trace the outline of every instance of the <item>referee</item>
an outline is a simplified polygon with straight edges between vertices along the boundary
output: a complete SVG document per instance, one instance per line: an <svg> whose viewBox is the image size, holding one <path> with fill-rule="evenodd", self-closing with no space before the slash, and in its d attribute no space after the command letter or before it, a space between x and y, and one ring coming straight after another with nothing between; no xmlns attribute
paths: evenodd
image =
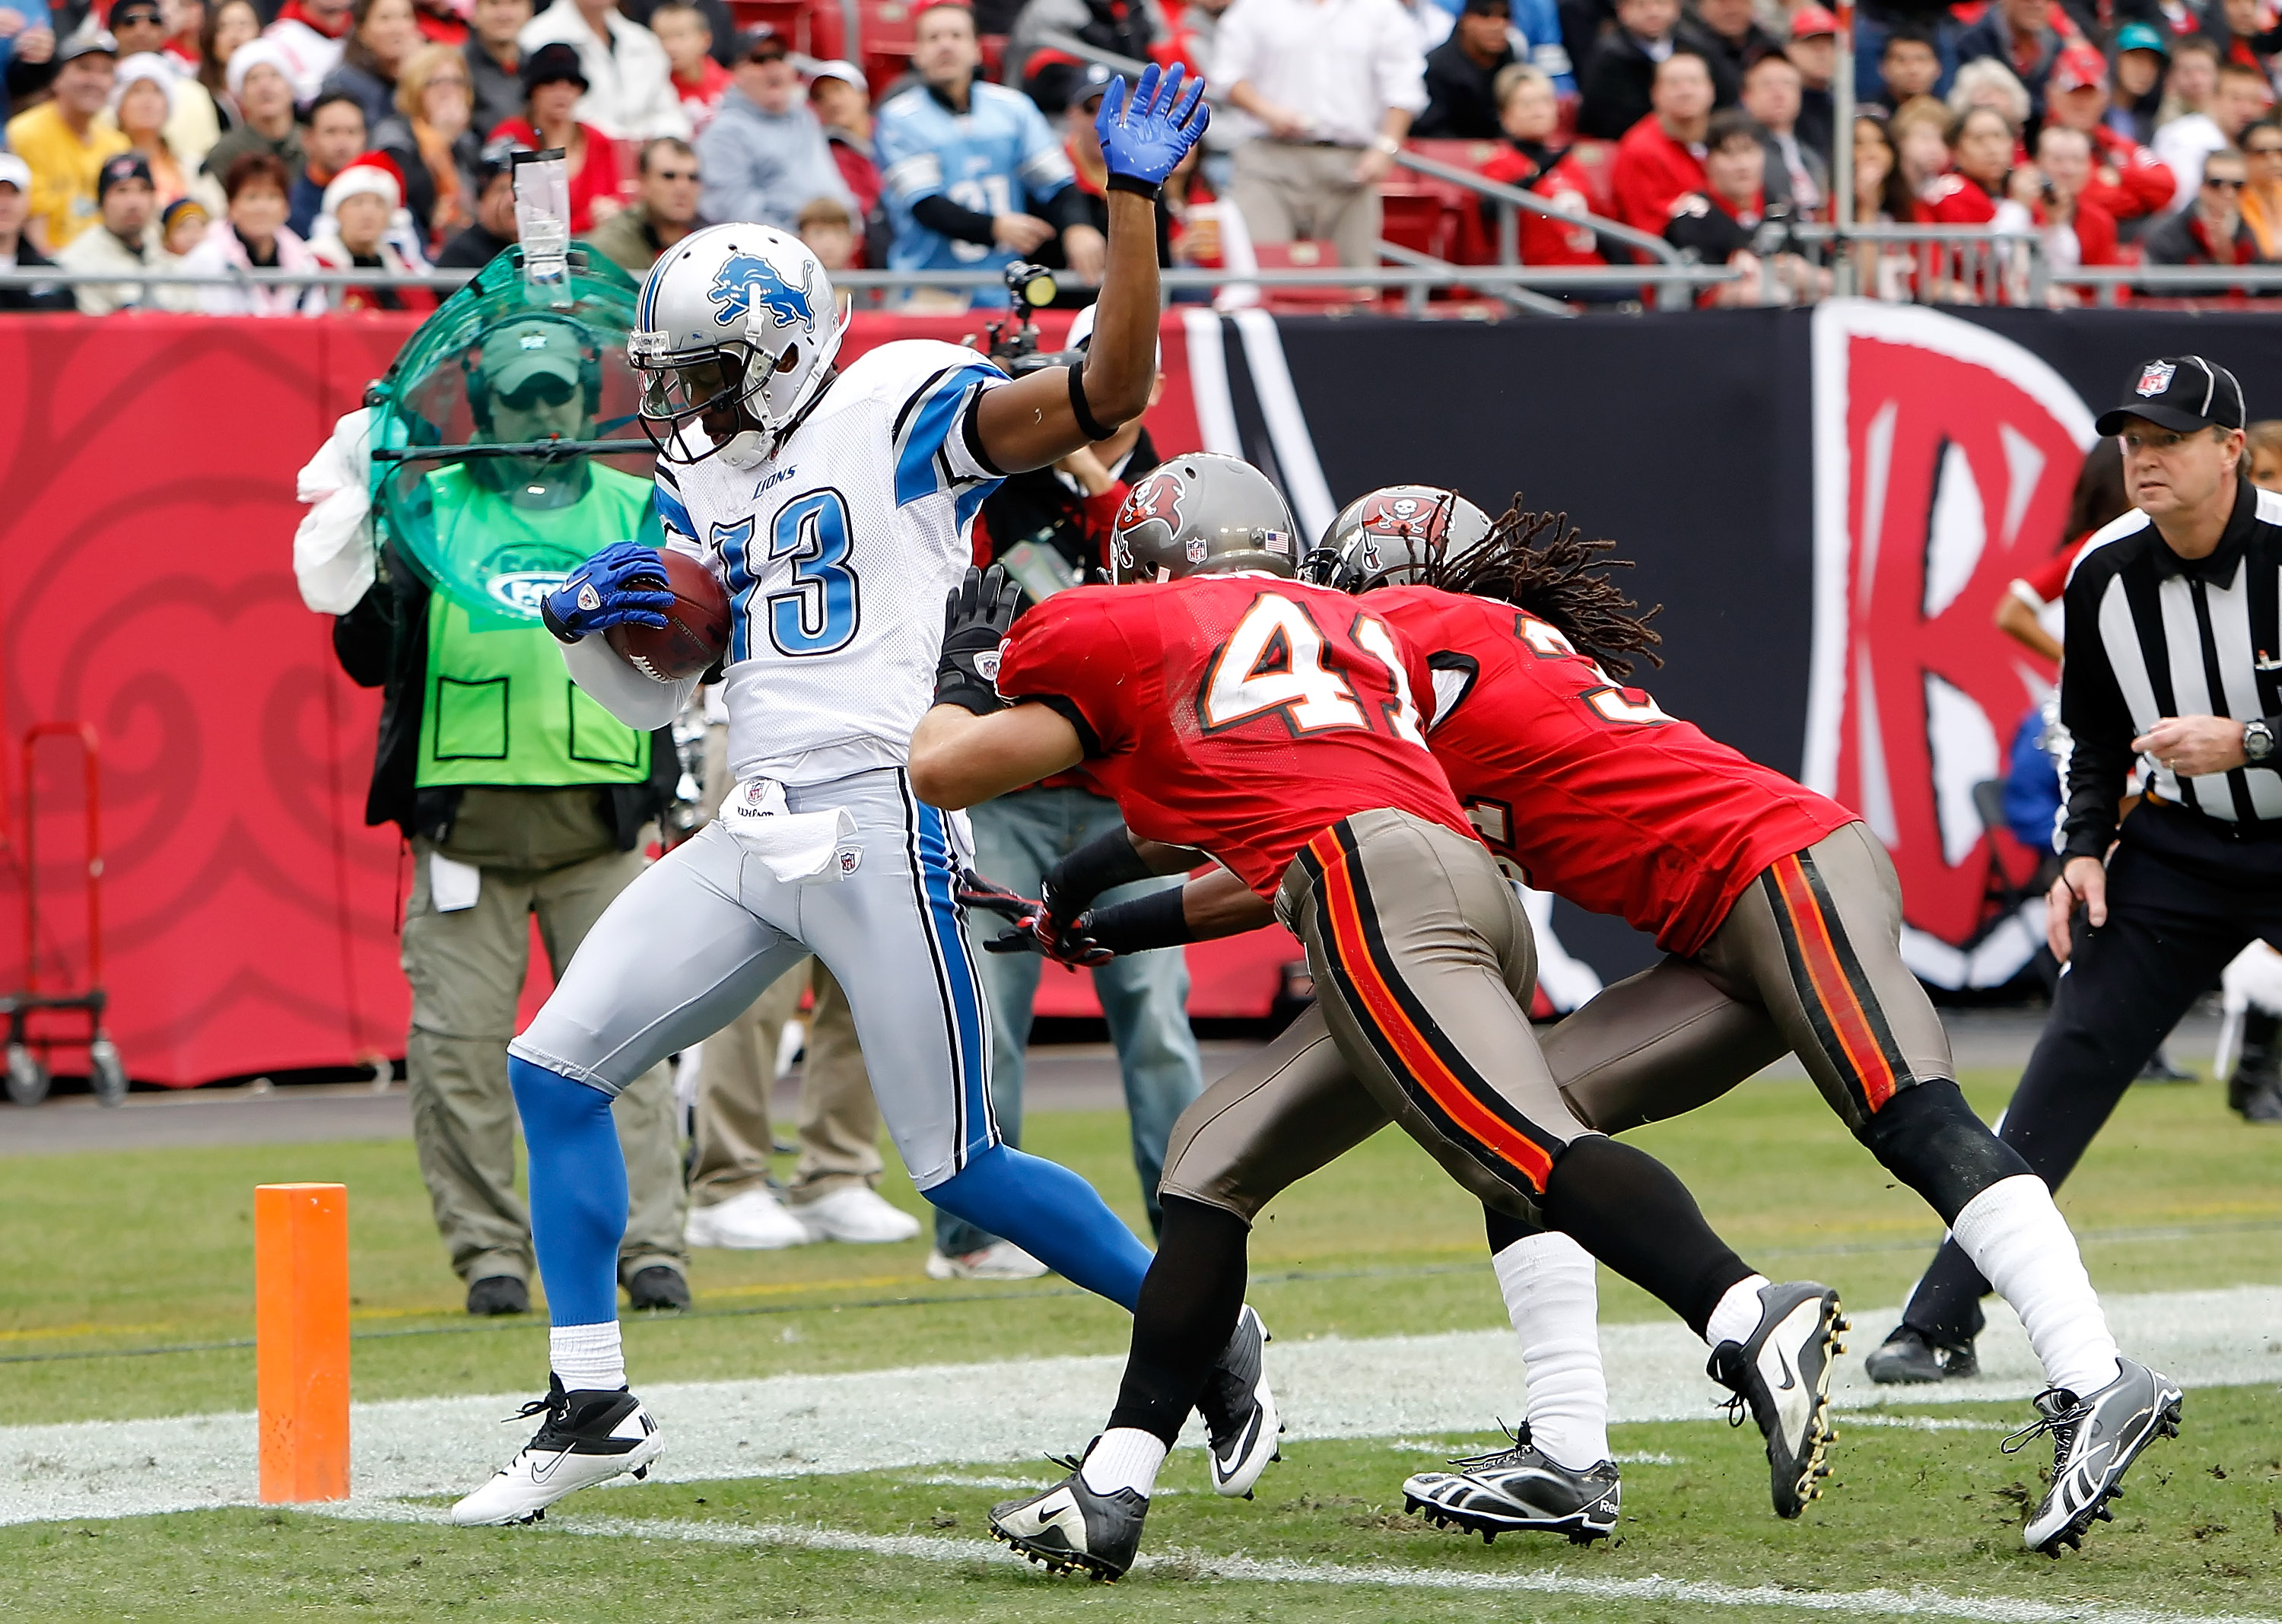
<svg viewBox="0 0 2282 1624"><path fill-rule="evenodd" d="M2048 897L2048 943L2065 967L2050 1018L2003 1119L1999 1134L2056 1190L2164 1036L2245 944L2259 937L2282 946L2282 769L2274 754L2282 706L2282 499L2247 481L2243 392L2232 373L2196 355L2145 362L2122 405L2098 420L2099 433L2120 437L2132 509L2098 532L2076 560L2065 589L2067 651L2061 679L2061 717L2072 740L2061 843L2064 866ZM1901 1325L1867 1362L1879 1382L1932 1381L1974 1373L1985 1282L1951 1239L1915 1289ZM2126 807L2131 773L2145 758L2145 792Z"/></svg>

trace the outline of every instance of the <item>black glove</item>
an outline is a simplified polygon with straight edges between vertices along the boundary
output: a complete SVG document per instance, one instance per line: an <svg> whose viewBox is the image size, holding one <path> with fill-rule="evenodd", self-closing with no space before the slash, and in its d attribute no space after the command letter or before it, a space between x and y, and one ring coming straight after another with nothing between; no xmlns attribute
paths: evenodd
<svg viewBox="0 0 2282 1624"><path fill-rule="evenodd" d="M960 586L947 594L945 624L934 703L957 704L978 715L988 715L1007 705L996 688L1000 648L1016 615L1021 588L996 563L986 571L969 566Z"/></svg>
<svg viewBox="0 0 2282 1624"><path fill-rule="evenodd" d="M997 955L1033 952L1071 967L1089 967L1108 961L1114 952L1093 940L1088 929L1091 913L1067 924L1052 917L1047 903L1021 896L971 869L962 870L955 895L964 906L996 913L1014 927L985 943L985 951Z"/></svg>

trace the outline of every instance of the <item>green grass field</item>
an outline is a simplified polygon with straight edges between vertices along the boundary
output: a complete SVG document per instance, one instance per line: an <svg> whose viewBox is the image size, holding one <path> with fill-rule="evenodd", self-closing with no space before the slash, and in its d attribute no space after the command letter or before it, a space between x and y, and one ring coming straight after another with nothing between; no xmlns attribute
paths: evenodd
<svg viewBox="0 0 2282 1624"><path fill-rule="evenodd" d="M1055 1581L989 1554L982 1515L1014 1479L1045 1480L1052 1469L997 1466L638 1487L572 1501L553 1530L477 1531L250 1510L0 1528L0 1613L36 1618L279 1616L730 1619L1435 1619L1497 1615L1629 1620L1797 1616L1799 1605L1703 1589L1932 1591L1913 1610L2032 1623L2115 1608L2194 1617L2282 1614L2282 1399L2270 1388L2192 1393L2186 1436L2143 1463L2113 1524L2060 1564L2020 1549L2020 1500L2038 1491L2038 1454L2000 1455L1995 1434L1845 1425L1832 1496L1797 1525L1770 1518L1753 1435L1708 1422L1619 1427L1616 1448L1672 1459L1626 1467L1626 1523L1613 1545L1584 1550L1507 1537L1490 1549L1401 1515L1401 1477L1482 1437L1295 1444L1248 1507L1204 1494L1197 1462L1176 1457L1151 1522L1152 1564L1114 1589ZM106 1420L252 1407L251 1188L258 1181L338 1178L350 1187L357 1397L536 1391L546 1367L540 1325L468 1323L433 1233L408 1144L366 1143L6 1160L15 1268L0 1285L0 1367L15 1418ZM992 1288L928 1283L916 1244L696 1257L696 1313L629 1324L628 1359L640 1381L718 1379L1122 1349L1124 1317L1052 1281ZM1766 1082L1637 1138L1683 1175L1719 1230L1770 1273L1828 1279L1860 1309L1899 1302L1940 1227L1856 1148L1804 1084ZM1405 1140L1386 1135L1284 1201L1256 1234L1254 1299L1282 1337L1370 1337L1501 1325L1473 1210ZM2240 1125L2208 1086L2136 1090L2062 1197L2103 1292L2282 1283L2280 1138ZM1037 1115L1028 1143L1083 1171L1139 1222L1122 1117ZM1603 1279L1604 1317L1644 1321L1663 1311L1623 1283ZM1913 1409L2010 1426L2026 1407L1943 1404L1935 1393ZM1975 1106L1993 1114L2010 1077L1968 1078ZM1485 1392L1483 1426L1510 1397ZM1854 1617L1882 1605L1833 1597Z"/></svg>

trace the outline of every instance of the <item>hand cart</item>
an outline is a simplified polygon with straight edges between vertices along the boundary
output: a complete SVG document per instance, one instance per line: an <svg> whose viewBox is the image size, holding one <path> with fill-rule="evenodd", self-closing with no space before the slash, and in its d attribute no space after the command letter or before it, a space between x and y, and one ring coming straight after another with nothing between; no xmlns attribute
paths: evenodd
<svg viewBox="0 0 2282 1624"><path fill-rule="evenodd" d="M24 989L0 996L0 1015L6 1021L5 1091L18 1105L35 1105L46 1097L50 1085L49 1058L57 1047L85 1047L92 1091L100 1105L118 1106L127 1095L128 1082L122 1061L103 1023L108 997L103 984L99 883L103 866L100 840L99 742L93 727L80 723L43 722L27 729L21 748L24 817L21 825L19 875L23 890ZM35 757L41 741L50 737L78 741L84 772L87 977L84 988L74 991L60 952L55 954L53 990L43 983L38 886ZM83 1015L87 1035L84 1039L66 1038L51 1030L55 1022L36 1017ZM8 843L4 806L0 806L0 850Z"/></svg>

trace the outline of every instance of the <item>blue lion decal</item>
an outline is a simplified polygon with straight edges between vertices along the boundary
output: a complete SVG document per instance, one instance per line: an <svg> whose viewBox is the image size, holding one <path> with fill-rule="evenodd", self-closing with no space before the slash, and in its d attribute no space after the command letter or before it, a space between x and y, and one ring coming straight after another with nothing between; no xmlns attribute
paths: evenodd
<svg viewBox="0 0 2282 1624"><path fill-rule="evenodd" d="M715 306L717 324L731 327L757 307L772 314L775 325L813 324L814 315L808 291L788 284L775 268L757 255L741 253L733 255L720 269L708 292L709 300Z"/></svg>

